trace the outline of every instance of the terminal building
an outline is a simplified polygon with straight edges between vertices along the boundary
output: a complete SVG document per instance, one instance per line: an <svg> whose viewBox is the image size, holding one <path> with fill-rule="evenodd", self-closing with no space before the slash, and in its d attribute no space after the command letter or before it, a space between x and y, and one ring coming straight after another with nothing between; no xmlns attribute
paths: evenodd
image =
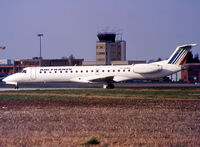
<svg viewBox="0 0 200 147"><path fill-rule="evenodd" d="M14 73L18 72L24 68L27 67L38 67L40 66L40 62L41 60L41 65L42 67L51 66L76 66L74 65L80 66L82 65L83 59L79 59L69 58L67 59L41 59L43 60L37 59L27 59L15 60L14 62L13 69Z"/></svg>
<svg viewBox="0 0 200 147"><path fill-rule="evenodd" d="M0 78L3 77L7 76L8 74L12 74L13 72L13 65L10 59L0 59Z"/></svg>
<svg viewBox="0 0 200 147"><path fill-rule="evenodd" d="M196 82L200 82L200 63L188 63L184 65L184 70L181 71L181 80L184 82L191 83Z"/></svg>

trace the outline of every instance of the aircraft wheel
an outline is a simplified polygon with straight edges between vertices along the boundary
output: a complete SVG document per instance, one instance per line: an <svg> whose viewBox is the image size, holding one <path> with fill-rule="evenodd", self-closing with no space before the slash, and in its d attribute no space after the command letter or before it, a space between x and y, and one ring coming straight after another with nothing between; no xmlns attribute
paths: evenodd
<svg viewBox="0 0 200 147"><path fill-rule="evenodd" d="M107 85L108 90L109 89L111 89L115 88L114 84L110 83Z"/></svg>
<svg viewBox="0 0 200 147"><path fill-rule="evenodd" d="M107 89L108 85L107 84L103 84L103 89Z"/></svg>
<svg viewBox="0 0 200 147"><path fill-rule="evenodd" d="M103 84L103 88L106 89L111 89L115 88L114 84L110 83L106 84Z"/></svg>
<svg viewBox="0 0 200 147"><path fill-rule="evenodd" d="M15 89L18 89L20 87L17 85L15 85Z"/></svg>

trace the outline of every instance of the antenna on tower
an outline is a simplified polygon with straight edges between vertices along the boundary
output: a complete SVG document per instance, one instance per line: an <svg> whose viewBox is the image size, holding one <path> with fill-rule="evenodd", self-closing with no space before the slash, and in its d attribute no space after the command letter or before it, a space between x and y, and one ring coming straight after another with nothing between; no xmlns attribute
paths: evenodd
<svg viewBox="0 0 200 147"><path fill-rule="evenodd" d="M122 29L118 29L116 32L117 38L118 40L122 40L123 32L122 34Z"/></svg>

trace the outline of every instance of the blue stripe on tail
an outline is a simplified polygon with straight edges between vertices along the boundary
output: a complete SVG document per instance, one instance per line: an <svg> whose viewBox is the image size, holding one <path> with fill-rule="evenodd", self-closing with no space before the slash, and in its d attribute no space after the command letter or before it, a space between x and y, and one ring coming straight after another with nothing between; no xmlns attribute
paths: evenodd
<svg viewBox="0 0 200 147"><path fill-rule="evenodd" d="M171 64L172 64L174 60L177 56L181 50L181 48L179 48L179 49L174 55L168 63Z"/></svg>
<svg viewBox="0 0 200 147"><path fill-rule="evenodd" d="M177 58L171 63L174 64L180 59L180 58L183 54L185 50L183 48L180 53L181 54L178 54Z"/></svg>

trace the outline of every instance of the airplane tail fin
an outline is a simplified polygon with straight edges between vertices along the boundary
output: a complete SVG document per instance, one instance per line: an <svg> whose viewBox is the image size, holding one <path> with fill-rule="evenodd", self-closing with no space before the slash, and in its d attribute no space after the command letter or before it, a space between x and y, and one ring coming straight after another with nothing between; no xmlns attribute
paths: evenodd
<svg viewBox="0 0 200 147"><path fill-rule="evenodd" d="M178 46L176 49L167 61L168 64L183 65L185 62L189 52L192 48L193 47L197 45L198 44L188 44L186 45Z"/></svg>

